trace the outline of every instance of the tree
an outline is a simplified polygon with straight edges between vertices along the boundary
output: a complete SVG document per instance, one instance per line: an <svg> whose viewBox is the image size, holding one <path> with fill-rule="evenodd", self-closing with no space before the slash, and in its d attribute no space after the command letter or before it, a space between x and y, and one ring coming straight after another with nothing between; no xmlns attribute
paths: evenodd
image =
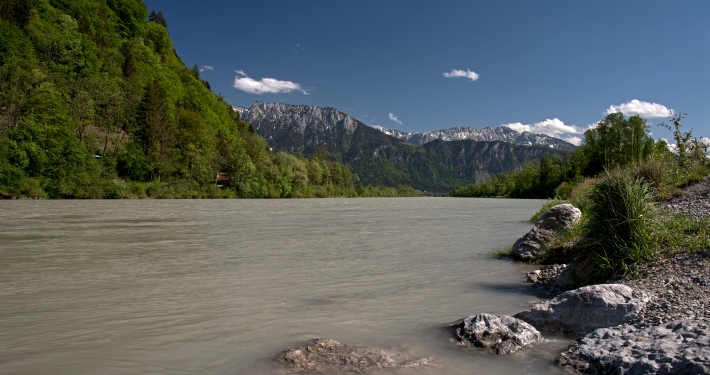
<svg viewBox="0 0 710 375"><path fill-rule="evenodd" d="M704 163L708 163L708 149L710 145L702 140L692 136L692 131L684 132L681 131L683 118L687 115L684 113L676 113L669 116L669 123L663 122L658 125L664 127L673 132L673 136L676 143L675 147L677 152L678 161L681 167L685 167L692 161L697 161Z"/></svg>
<svg viewBox="0 0 710 375"><path fill-rule="evenodd" d="M137 135L148 158L151 168L151 181L156 173L160 180L160 174L166 169L169 159L170 149L174 141L174 136L169 119L167 100L167 94L161 83L154 79L148 86L139 108L138 128Z"/></svg>
<svg viewBox="0 0 710 375"><path fill-rule="evenodd" d="M149 17L149 21L155 23L164 27L168 29L167 21L166 20L161 11L160 11L156 14L154 10L150 13Z"/></svg>
<svg viewBox="0 0 710 375"><path fill-rule="evenodd" d="M649 132L649 127L646 120L637 115L625 118L623 113L617 112L608 115L600 122L597 127L586 131L583 149L588 159L588 163L584 171L584 175L595 175L606 168L640 162L653 151L654 141Z"/></svg>

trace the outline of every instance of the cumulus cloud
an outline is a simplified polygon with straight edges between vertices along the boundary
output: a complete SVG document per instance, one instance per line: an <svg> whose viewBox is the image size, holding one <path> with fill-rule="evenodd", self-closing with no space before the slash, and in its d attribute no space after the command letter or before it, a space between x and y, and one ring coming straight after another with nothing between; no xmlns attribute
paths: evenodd
<svg viewBox="0 0 710 375"><path fill-rule="evenodd" d="M579 146L581 143L583 139L579 137L575 136L569 136L562 138L562 139L568 142L577 146Z"/></svg>
<svg viewBox="0 0 710 375"><path fill-rule="evenodd" d="M620 112L627 116L639 115L640 117L649 118L664 118L674 113L673 110L668 108L662 104L646 102L635 99L619 105L612 105L607 109L606 114Z"/></svg>
<svg viewBox="0 0 710 375"><path fill-rule="evenodd" d="M564 124L564 122L556 118L552 119L547 119L541 122L538 122L531 125L518 122L502 125L520 132L527 131L533 133L551 135L549 136L557 137L562 134L581 134L582 132L577 126Z"/></svg>
<svg viewBox="0 0 710 375"><path fill-rule="evenodd" d="M389 113L389 119L400 124L403 124L403 122L399 120L397 116L396 117L393 113Z"/></svg>
<svg viewBox="0 0 710 375"><path fill-rule="evenodd" d="M468 78L472 81L477 81L479 78L479 74L476 73L468 69L465 72L464 70L452 69L451 72L447 72L443 73L444 77L451 78L459 78L461 77Z"/></svg>
<svg viewBox="0 0 710 375"><path fill-rule="evenodd" d="M204 65L203 67L198 70L201 72L202 72L206 70L213 71L214 71L214 70L213 66L208 65Z"/></svg>
<svg viewBox="0 0 710 375"><path fill-rule="evenodd" d="M233 87L251 94L278 93L288 93L294 91L299 91L308 96L308 92L297 83L289 81L284 81L271 78L263 78L259 81L249 77L243 70L236 70L235 72L239 75L234 79Z"/></svg>

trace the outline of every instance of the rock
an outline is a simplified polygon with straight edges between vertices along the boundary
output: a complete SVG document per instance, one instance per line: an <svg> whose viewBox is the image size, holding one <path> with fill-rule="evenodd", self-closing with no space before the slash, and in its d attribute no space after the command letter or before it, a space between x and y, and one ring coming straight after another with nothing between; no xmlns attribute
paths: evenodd
<svg viewBox="0 0 710 375"><path fill-rule="evenodd" d="M642 292L635 292L630 287L620 284L602 284L583 287L565 292L554 298L515 315L514 317L521 319L543 332L547 332L571 336L583 336L599 328L614 326L637 319L650 299Z"/></svg>
<svg viewBox="0 0 710 375"><path fill-rule="evenodd" d="M312 343L303 347L288 350L277 358L278 362L293 367L294 372L302 372L325 373L348 372L363 373L385 368L392 369L411 367L422 367L429 364L430 360L425 358L411 359L401 353L387 351L379 349L356 346L349 346L332 339L315 339Z"/></svg>
<svg viewBox="0 0 710 375"><path fill-rule="evenodd" d="M710 333L707 322L692 320L686 320L638 329L629 325L599 329L571 344L569 349L556 359L556 364L572 368L580 372L603 374L710 374Z"/></svg>
<svg viewBox="0 0 710 375"><path fill-rule="evenodd" d="M561 289L565 289L573 285L574 285L574 281L572 277L572 273L568 267L560 271L553 285Z"/></svg>
<svg viewBox="0 0 710 375"><path fill-rule="evenodd" d="M455 335L458 340L457 345L467 347L471 347L482 348L487 351L497 354L512 354L525 347L529 346L542 340L542 335L531 325L521 320L508 316L499 316L488 314L479 314L474 316L470 316L448 325L448 327L453 328Z"/></svg>
<svg viewBox="0 0 710 375"><path fill-rule="evenodd" d="M543 245L550 242L556 237L556 232L570 230L581 218L581 211L577 208L570 204L561 204L551 208L542 215L530 231L514 243L512 251L512 255L514 259L530 262L537 261L544 253Z"/></svg>

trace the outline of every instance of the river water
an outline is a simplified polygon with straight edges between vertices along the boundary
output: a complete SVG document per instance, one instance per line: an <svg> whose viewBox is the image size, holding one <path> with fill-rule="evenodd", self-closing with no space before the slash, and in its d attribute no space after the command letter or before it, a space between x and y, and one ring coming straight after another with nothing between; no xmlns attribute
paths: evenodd
<svg viewBox="0 0 710 375"><path fill-rule="evenodd" d="M0 201L0 374L282 374L288 371L274 364L273 358L288 348L304 345L314 337L328 337L350 345L363 345L400 350L415 356L433 358L434 368L399 371L403 374L540 374L557 372L551 361L570 341L551 336L547 342L513 356L497 357L455 347L441 325L475 313L513 314L538 301L524 282L524 274L532 266L486 257L490 250L508 245L531 228L525 221L542 205L540 200L428 198L381 198L373 199L228 200Z"/></svg>

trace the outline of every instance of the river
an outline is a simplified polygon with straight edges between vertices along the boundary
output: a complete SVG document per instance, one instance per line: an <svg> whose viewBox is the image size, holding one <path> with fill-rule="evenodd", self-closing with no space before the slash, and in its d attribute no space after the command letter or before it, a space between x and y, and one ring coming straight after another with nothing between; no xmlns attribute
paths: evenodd
<svg viewBox="0 0 710 375"><path fill-rule="evenodd" d="M440 325L481 312L512 315L538 301L524 282L524 273L533 266L488 258L487 252L510 244L532 226L525 222L543 203L538 200L432 198L377 198L373 199L216 200L142 200L0 201L0 374L283 374L284 368L274 365L273 358L289 347L301 346L314 337L332 338L346 344L393 348L434 360L434 367L403 372L418 374L542 374L558 371L551 362L570 340L549 336L547 342L506 358L464 350L453 345Z"/></svg>

